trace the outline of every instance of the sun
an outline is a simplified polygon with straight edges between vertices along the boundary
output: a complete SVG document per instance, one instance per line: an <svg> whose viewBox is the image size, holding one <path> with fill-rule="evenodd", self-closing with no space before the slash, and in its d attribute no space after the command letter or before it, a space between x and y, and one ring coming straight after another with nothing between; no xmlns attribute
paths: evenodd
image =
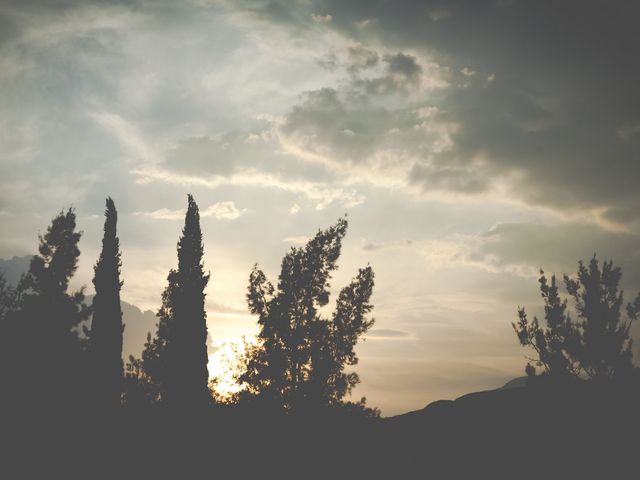
<svg viewBox="0 0 640 480"><path fill-rule="evenodd" d="M242 390L242 386L237 383L234 377L236 376L240 365L240 360L245 352L245 344L242 338L227 338L216 341L214 344L215 351L208 358L208 366L209 376L211 380L216 379L215 392L223 398L227 398Z"/></svg>

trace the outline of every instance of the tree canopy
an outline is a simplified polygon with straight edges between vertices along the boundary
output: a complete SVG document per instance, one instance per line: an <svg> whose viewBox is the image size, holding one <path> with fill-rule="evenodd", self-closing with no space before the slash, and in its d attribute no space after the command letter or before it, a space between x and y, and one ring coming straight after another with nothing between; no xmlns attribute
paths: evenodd
<svg viewBox="0 0 640 480"><path fill-rule="evenodd" d="M17 288L15 309L6 321L6 347L10 355L21 360L9 373L12 380L8 395L15 395L23 401L40 403L51 408L80 406L86 403L88 393L85 381L90 373L86 356L86 343L81 336L82 324L90 317L90 309L84 302L84 288L69 293L69 283L76 270L80 251L77 245L83 233L76 231L76 212L71 208L55 216L45 234L39 237L39 253L31 259L29 271L22 278Z"/></svg>
<svg viewBox="0 0 640 480"><path fill-rule="evenodd" d="M345 373L345 367L357 364L358 359L354 349L358 340L374 323L368 316L373 306L369 303L374 283L374 273L370 266L361 269L351 283L340 292L331 319L324 318L320 309L329 303L331 273L336 270L342 244L348 225L346 218L341 218L334 226L318 232L304 247L293 247L283 259L277 289L268 281L264 272L256 265L250 275L247 297L250 312L257 316L260 328L258 343L248 349L245 368L239 379L246 387L244 394L285 410L299 409L338 405L360 380L355 372Z"/></svg>
<svg viewBox="0 0 640 480"><path fill-rule="evenodd" d="M526 370L529 376L543 375L554 379L573 378L608 379L618 378L632 373L632 340L630 336L630 326L640 313L640 296L626 306L626 315L623 315L624 298L619 286L622 275L621 269L613 265L612 261L605 261L601 268L595 254L587 266L580 260L576 277L564 276L564 285L573 302L573 311L568 310L568 300L561 298L555 275L549 280L542 270L539 281L541 295L544 301L545 325L536 316L530 321L524 308L518 308L519 321L513 325L521 345L531 347L537 355L527 366Z"/></svg>

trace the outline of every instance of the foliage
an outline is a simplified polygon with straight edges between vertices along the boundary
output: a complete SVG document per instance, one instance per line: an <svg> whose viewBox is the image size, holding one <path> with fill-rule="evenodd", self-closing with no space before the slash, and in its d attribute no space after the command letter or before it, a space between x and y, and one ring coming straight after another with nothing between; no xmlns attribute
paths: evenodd
<svg viewBox="0 0 640 480"><path fill-rule="evenodd" d="M130 356L124 372L123 391L123 404L130 408L134 408L147 407L160 402L160 392L157 384L144 366L143 360Z"/></svg>
<svg viewBox="0 0 640 480"><path fill-rule="evenodd" d="M257 315L260 328L257 344L248 348L245 359L245 371L238 379L247 387L241 398L259 399L269 404L286 410L336 406L360 380L355 372L345 373L345 367L355 365L358 360L354 350L357 341L374 323L366 317L373 308L369 301L372 292L374 275L370 265L362 269L349 285L342 290L337 300L335 312L330 320L322 317L320 309L328 304L331 273L336 270L342 242L348 226L347 220L343 218L326 230L320 230L304 247L294 248L283 258L277 289L267 280L265 273L256 266L250 274L247 298L251 313Z"/></svg>
<svg viewBox="0 0 640 480"><path fill-rule="evenodd" d="M9 316L11 312L15 310L17 303L17 290L7 283L4 272L0 271L0 326L4 324L5 319Z"/></svg>
<svg viewBox="0 0 640 480"><path fill-rule="evenodd" d="M96 400L111 407L119 405L122 390L123 370L122 354L123 332L122 314L120 302L120 290L122 286L120 279L120 271L121 263L119 245L119 240L116 233L117 221L117 212L112 198L107 198L105 215L104 234L102 242L102 249L99 259L94 268L94 277L93 282L96 294L93 298L93 316L89 336L91 344L92 356L96 389Z"/></svg>
<svg viewBox="0 0 640 480"><path fill-rule="evenodd" d="M601 270L595 254L587 266L581 261L575 278L564 275L564 283L567 291L573 300L576 319L573 319L567 308L567 300L561 298L555 276L549 281L542 270L539 281L541 294L545 304L545 326L541 325L537 317L529 321L524 308L518 308L519 321L513 325L521 345L533 348L537 355L533 362L528 364L526 369L528 376L535 376L540 369L543 375L554 379L573 378L608 379L629 375L633 369L632 358L632 340L629 334L631 323L640 314L640 294L633 303L627 305L626 318L622 318L623 293L619 288L622 273L619 267L614 267L611 261L604 261Z"/></svg>
<svg viewBox="0 0 640 480"><path fill-rule="evenodd" d="M178 243L178 269L170 271L167 278L168 284L162 295L162 305L158 313L159 320L155 337L148 339L140 360L131 362L127 367L127 371L135 371L138 367L142 368L158 391L158 397L168 404L184 406L204 406L212 400L208 386L208 369L206 312L204 307L205 295L204 291L210 276L205 274L202 261L203 249L198 207L190 194L184 227Z"/></svg>
<svg viewBox="0 0 640 480"><path fill-rule="evenodd" d="M41 402L51 407L70 407L82 405L87 401L86 381L89 374L85 342L79 336L81 324L90 317L90 309L84 304L84 288L74 292L68 292L69 283L76 270L79 254L78 243L83 233L76 231L76 218L74 210L70 208L67 212L62 212L53 219L45 234L40 237L39 254L32 258L29 271L22 278L13 297L14 304L11 313L5 320L3 336L3 354L12 359L10 371L5 373L9 383L8 394L18 401ZM15 364L17 358L22 360Z"/></svg>

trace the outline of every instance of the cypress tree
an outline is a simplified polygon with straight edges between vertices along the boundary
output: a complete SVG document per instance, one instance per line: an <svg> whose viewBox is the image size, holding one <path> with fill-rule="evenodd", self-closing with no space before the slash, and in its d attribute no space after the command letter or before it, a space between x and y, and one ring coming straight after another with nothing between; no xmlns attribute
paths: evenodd
<svg viewBox="0 0 640 480"><path fill-rule="evenodd" d="M112 198L106 198L106 205L104 231L101 254L94 268L94 277L95 295L93 299L93 318L91 326L90 338L93 357L96 401L103 406L113 408L119 405L122 388L123 368L122 355L123 333L122 313L120 302L120 291L122 284L120 280L121 255L117 233L117 212Z"/></svg>
<svg viewBox="0 0 640 480"><path fill-rule="evenodd" d="M209 274L204 273L203 256L204 252L198 207L192 196L188 194L188 206L182 236L178 243L178 268L176 282L178 287L175 293L173 306L176 331L175 348L173 352L176 368L172 371L177 375L172 379L176 386L176 400L194 405L206 404L209 400L208 379L207 331L204 290L209 282Z"/></svg>
<svg viewBox="0 0 640 480"><path fill-rule="evenodd" d="M198 207L192 196L188 194L188 204L183 231L177 245L178 259L178 268L170 271L167 278L168 284L162 296L162 306L158 313L159 321L155 338L147 342L142 357L142 366L157 387L162 401L173 407L199 408L207 405L210 401L211 397L208 387L208 375L207 332L204 290L208 283L209 275L204 273L203 256L203 246Z"/></svg>

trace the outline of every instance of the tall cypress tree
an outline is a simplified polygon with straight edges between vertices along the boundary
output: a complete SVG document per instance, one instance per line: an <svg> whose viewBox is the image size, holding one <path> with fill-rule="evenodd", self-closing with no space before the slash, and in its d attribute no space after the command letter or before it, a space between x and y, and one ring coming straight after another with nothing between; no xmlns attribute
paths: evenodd
<svg viewBox="0 0 640 480"><path fill-rule="evenodd" d="M100 257L94 268L94 277L95 295L93 299L93 318L91 326L90 338L93 357L96 400L100 405L113 408L119 406L122 389L123 368L122 355L123 333L122 313L120 302L120 291L122 284L120 280L121 255L119 247L119 240L117 236L117 212L112 198L107 198L105 215L104 232Z"/></svg>
<svg viewBox="0 0 640 480"><path fill-rule="evenodd" d="M203 256L203 246L198 207L192 196L188 194L188 207L183 230L177 246L178 258L178 270L171 270L167 278L168 284L163 294L163 302L158 314L159 320L156 338L148 342L143 355L143 366L158 387L163 401L172 406L195 408L207 405L211 399L208 387L208 377L207 332L204 290L208 283L209 275L204 273Z"/></svg>
<svg viewBox="0 0 640 480"><path fill-rule="evenodd" d="M203 245L198 206L191 195L188 195L188 206L183 234L178 243L178 290L179 298L174 307L177 327L178 351L177 362L182 371L179 375L183 398L190 403L194 404L207 403L209 399L208 380L207 330L204 292L209 280L209 274L204 274L203 257Z"/></svg>

